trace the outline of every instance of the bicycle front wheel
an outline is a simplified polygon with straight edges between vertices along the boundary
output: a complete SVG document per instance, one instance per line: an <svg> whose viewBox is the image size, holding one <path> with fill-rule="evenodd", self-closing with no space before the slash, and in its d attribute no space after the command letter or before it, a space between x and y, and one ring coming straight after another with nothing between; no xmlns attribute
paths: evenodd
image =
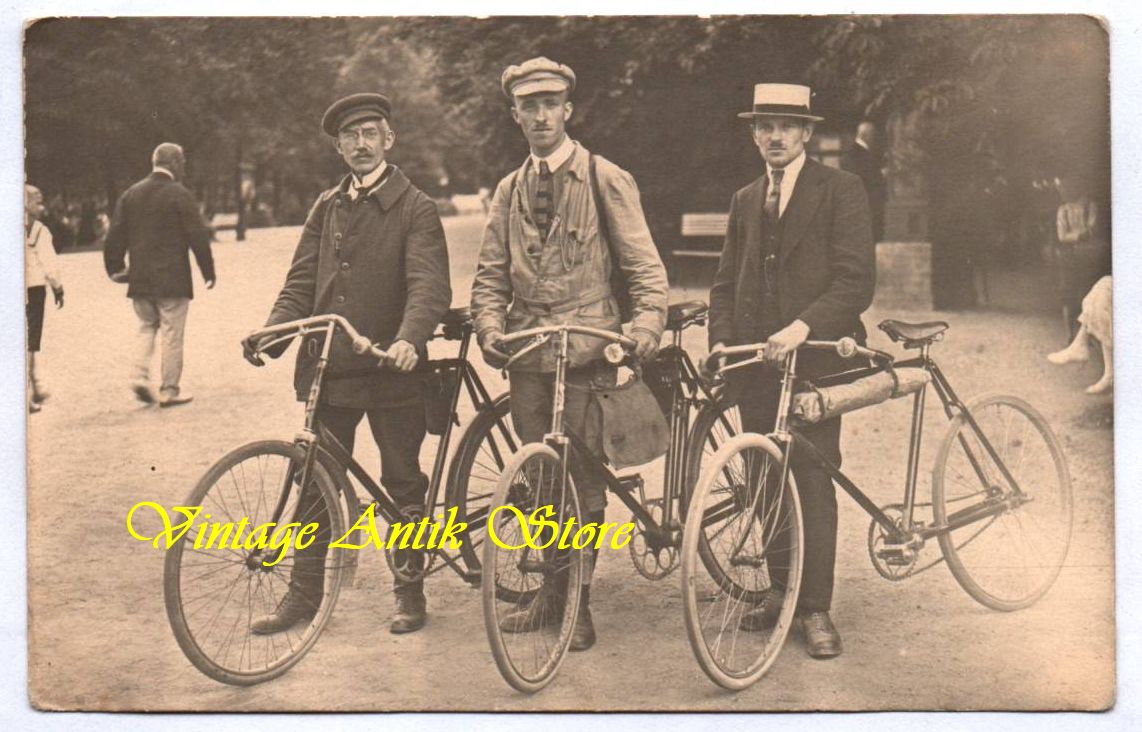
<svg viewBox="0 0 1142 732"><path fill-rule="evenodd" d="M577 492L569 476L563 481L564 469L560 455L548 445L534 442L521 448L506 466L492 500L487 527L488 536L483 545L483 570L482 595L485 627L495 662L505 680L515 689L531 693L542 689L554 677L566 654L576 618L585 568L583 552L560 547L564 527L572 520L577 528L582 521ZM528 523L533 515L544 516L545 525L539 527ZM504 593L503 587L516 588L516 592Z"/></svg>
<svg viewBox="0 0 1142 732"><path fill-rule="evenodd" d="M168 618L179 646L195 667L218 682L246 686L270 680L286 672L310 650L330 618L340 590L345 550L337 548L312 549L330 541L319 529L309 551L299 553L295 546L302 542L295 527L291 535L279 528L290 522L325 524L334 540L344 535L343 508L332 479L321 465L315 461L306 491L300 486L305 456L303 449L282 441L265 441L247 444L229 453L208 470L183 505L203 507L195 524L221 525L216 536L213 530L189 530L168 550L164 564L164 597ZM280 632L266 635L256 634L251 626L257 616L275 613L291 584L305 582L316 609L312 617ZM286 549L274 548L275 537ZM277 523L263 531L260 527L269 522Z"/></svg>
<svg viewBox="0 0 1142 732"><path fill-rule="evenodd" d="M803 557L803 524L798 495L792 474L783 473L783 452L766 436L748 433L733 437L712 456L695 489L683 534L682 585L684 614L689 640L700 666L714 683L731 690L742 690L760 679L778 656L792 623L800 586Z"/></svg>
<svg viewBox="0 0 1142 732"><path fill-rule="evenodd" d="M952 530L939 534L939 544L954 577L970 596L987 607L1007 612L1029 606L1045 594L1059 573L1068 550L1072 524L1071 482L1060 444L1042 416L1028 403L1012 396L986 395L967 403L967 412L955 417L941 445L933 471L933 510L936 526L953 526ZM972 415L980 431L974 429L966 415ZM984 437L995 453L985 447Z"/></svg>

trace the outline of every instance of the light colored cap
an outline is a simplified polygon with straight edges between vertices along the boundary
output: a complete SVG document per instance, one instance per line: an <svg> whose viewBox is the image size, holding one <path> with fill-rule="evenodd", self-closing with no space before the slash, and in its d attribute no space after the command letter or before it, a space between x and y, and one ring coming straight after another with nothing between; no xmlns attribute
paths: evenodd
<svg viewBox="0 0 1142 732"><path fill-rule="evenodd" d="M505 96L512 97L547 92L574 91L576 80L575 73L569 66L555 62L545 57L536 57L517 65L513 65L505 69L501 78L501 86Z"/></svg>

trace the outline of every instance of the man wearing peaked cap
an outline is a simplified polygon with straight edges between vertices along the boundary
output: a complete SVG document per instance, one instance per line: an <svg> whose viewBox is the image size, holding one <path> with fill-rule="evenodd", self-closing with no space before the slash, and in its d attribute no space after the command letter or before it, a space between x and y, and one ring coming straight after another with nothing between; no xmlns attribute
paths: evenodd
<svg viewBox="0 0 1142 732"><path fill-rule="evenodd" d="M532 327L568 323L622 332L623 321L631 323L630 335L639 344L635 355L646 360L654 356L667 318L667 276L645 220L636 183L629 173L569 138L565 128L574 110L569 97L577 80L571 68L541 56L507 68L500 79L503 92L511 101L511 115L529 143L530 155L517 170L501 180L495 190L483 238L471 299L475 329L486 360L495 367L507 361L499 343L502 335ZM603 341L585 336L572 336L569 342L565 424L588 442L595 454L603 454L602 439L589 404L589 385L614 386L617 372L602 360ZM510 371L511 409L514 427L524 443L541 441L551 424L555 361L552 349L540 349L520 359ZM526 632L542 627L546 606L561 606L557 581L547 580L531 604L504 619L504 632ZM602 522L606 502L604 485L573 462L570 466L588 521ZM592 646L596 638L589 609L589 586L584 587L569 650L582 651Z"/></svg>
<svg viewBox="0 0 1142 732"><path fill-rule="evenodd" d="M383 485L410 520L419 520L429 479L419 469L419 451L426 432L422 384L427 342L451 303L448 255L443 229L435 203L384 157L395 141L390 101L379 93L350 94L332 104L322 117L322 127L351 171L337 185L321 194L309 213L287 277L267 321L267 326L320 314L341 314L363 335L389 353L387 368L377 370L375 359L353 353L349 340L340 334L333 340L328 373L353 373L324 383L316 418L352 453L357 425L365 416L381 455ZM297 552L288 590L275 612L253 620L251 631L260 635L281 632L313 618L323 601L325 558L330 532L325 525L309 548ZM390 629L394 634L415 631L426 622L426 606L422 582L393 579L396 608ZM320 336L307 336L300 345L294 383L299 402L306 400L321 350ZM400 549L394 559L413 575L423 568L423 552ZM311 506L318 496L307 489L299 501ZM246 357L257 366L261 362L247 343Z"/></svg>
<svg viewBox="0 0 1142 732"><path fill-rule="evenodd" d="M863 343L867 334L859 316L871 303L875 281L875 257L868 200L859 177L818 163L806 157L805 148L820 117L811 112L811 90L804 85L764 83L755 86L753 109L738 116L751 121L751 133L766 166L763 175L733 195L725 242L710 297L709 340L712 360L723 346L766 341L765 359L777 363L807 339L834 340L850 336ZM826 472L794 450L792 467L802 504L804 523L804 569L797 609L811 657L828 659L841 653L841 637L830 620L837 525L835 486ZM768 434L774 429L780 386L776 369L731 371L730 390L736 392L745 431ZM840 466L840 418L805 427L803 433L834 464ZM768 630L776 623L784 596L781 589L773 589L759 606L740 619L740 627L748 631ZM811 379L848 368L843 359L832 353L809 351L798 356L797 375ZM774 571L774 586L782 587L781 571Z"/></svg>

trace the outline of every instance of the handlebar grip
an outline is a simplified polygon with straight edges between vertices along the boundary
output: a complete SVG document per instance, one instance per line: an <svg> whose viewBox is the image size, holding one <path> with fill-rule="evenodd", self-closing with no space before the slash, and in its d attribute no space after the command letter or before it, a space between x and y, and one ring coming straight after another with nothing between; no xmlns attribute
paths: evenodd
<svg viewBox="0 0 1142 732"><path fill-rule="evenodd" d="M359 336L352 340L352 348L355 354L359 355L363 355L369 352L373 346L371 342L367 337Z"/></svg>
<svg viewBox="0 0 1142 732"><path fill-rule="evenodd" d="M844 337L837 341L836 346L836 351L838 355L846 359L854 357L858 352L858 345L854 339L850 337Z"/></svg>

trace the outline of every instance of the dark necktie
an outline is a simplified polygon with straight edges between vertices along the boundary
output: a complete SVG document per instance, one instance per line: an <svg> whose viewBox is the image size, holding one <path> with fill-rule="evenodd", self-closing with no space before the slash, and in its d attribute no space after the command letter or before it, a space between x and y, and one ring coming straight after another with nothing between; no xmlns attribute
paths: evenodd
<svg viewBox="0 0 1142 732"><path fill-rule="evenodd" d="M771 174L771 178L764 206L764 210L767 217L770 221L777 221L779 217L780 207L780 193L781 185L784 173L784 169L774 169Z"/></svg>
<svg viewBox="0 0 1142 732"><path fill-rule="evenodd" d="M553 181L553 176L549 167L545 161L540 161L537 183L535 205L533 212L534 219L540 233L541 241L546 241L550 228L554 194Z"/></svg>

